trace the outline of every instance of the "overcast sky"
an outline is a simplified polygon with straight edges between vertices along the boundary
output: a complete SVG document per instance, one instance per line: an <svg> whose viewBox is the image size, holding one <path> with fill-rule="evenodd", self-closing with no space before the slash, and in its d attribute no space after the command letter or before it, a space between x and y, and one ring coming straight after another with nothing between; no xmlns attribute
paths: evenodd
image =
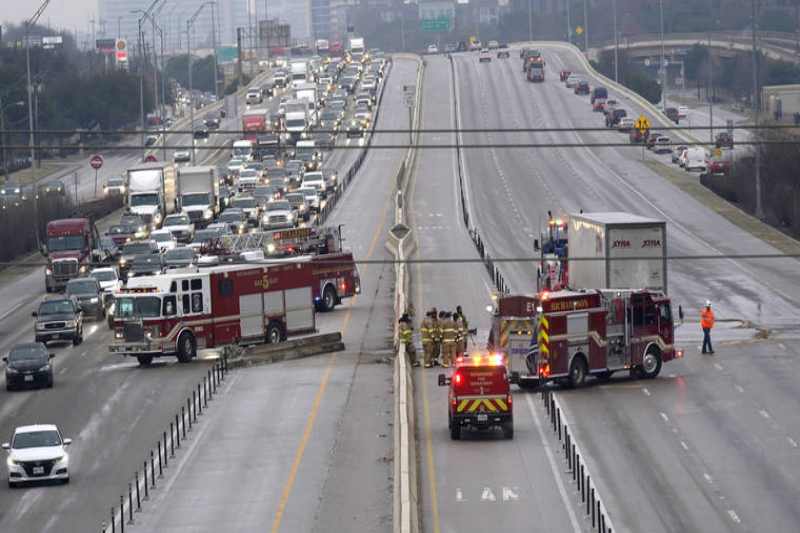
<svg viewBox="0 0 800 533"><path fill-rule="evenodd" d="M88 20L92 18L97 9L97 0L51 0L49 5L38 22L43 25L50 25L54 27L67 29L71 31L76 28L80 31L87 31ZM0 0L1 7L0 12L0 22L5 23L11 23L18 24L32 16L37 8L41 4L41 0L26 1L12 0Z"/></svg>

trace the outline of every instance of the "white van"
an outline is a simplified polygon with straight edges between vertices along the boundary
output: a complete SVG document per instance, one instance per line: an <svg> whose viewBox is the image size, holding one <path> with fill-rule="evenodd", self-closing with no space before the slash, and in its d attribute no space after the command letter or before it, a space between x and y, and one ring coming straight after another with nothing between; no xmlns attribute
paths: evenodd
<svg viewBox="0 0 800 533"><path fill-rule="evenodd" d="M698 146L692 146L687 148L681 156L683 168L687 171L700 171L701 174L706 172L706 161L709 156L705 148Z"/></svg>

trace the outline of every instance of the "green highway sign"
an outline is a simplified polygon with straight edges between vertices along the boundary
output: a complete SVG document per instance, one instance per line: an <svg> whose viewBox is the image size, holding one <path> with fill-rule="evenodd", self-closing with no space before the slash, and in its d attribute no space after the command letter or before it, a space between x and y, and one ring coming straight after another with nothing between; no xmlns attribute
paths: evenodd
<svg viewBox="0 0 800 533"><path fill-rule="evenodd" d="M445 32L450 30L450 18L446 17L430 19L421 19L421 30L427 32Z"/></svg>

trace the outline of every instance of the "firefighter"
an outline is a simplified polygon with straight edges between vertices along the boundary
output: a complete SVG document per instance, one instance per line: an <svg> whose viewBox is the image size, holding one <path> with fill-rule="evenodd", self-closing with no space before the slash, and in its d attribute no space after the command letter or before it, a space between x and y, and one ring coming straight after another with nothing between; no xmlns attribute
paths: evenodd
<svg viewBox="0 0 800 533"><path fill-rule="evenodd" d="M413 325L408 313L404 313L399 320L399 332L400 340L404 345L412 366L420 366L417 360L415 348L413 340Z"/></svg>
<svg viewBox="0 0 800 533"><path fill-rule="evenodd" d="M425 368L431 368L433 365L433 352L434 348L433 331L433 326L434 322L432 317L433 311L428 311L420 326L420 332L424 355L424 364Z"/></svg>
<svg viewBox="0 0 800 533"><path fill-rule="evenodd" d="M444 314L443 321L441 321L442 336L442 366L447 369L453 362L455 354L457 336L456 325L452 317L452 313L448 312L443 312Z"/></svg>
<svg viewBox="0 0 800 533"><path fill-rule="evenodd" d="M433 327L432 326L433 349L433 365L440 364L440 358L442 354L442 330L441 326L443 319L444 311L438 312L434 306L432 311Z"/></svg>
<svg viewBox="0 0 800 533"><path fill-rule="evenodd" d="M464 327L464 321L457 311L453 313L453 322L455 326L456 333L455 354L456 358L463 356L466 346L466 341L467 331Z"/></svg>
<svg viewBox="0 0 800 533"><path fill-rule="evenodd" d="M459 304L453 317L457 317L458 324L460 324L462 333L460 339L459 345L457 349L458 353L463 356L464 353L466 353L469 333L469 329L468 322L463 312L462 308Z"/></svg>
<svg viewBox="0 0 800 533"><path fill-rule="evenodd" d="M703 331L703 336L702 353L704 354L708 353L713 355L715 353L712 346L710 334L715 322L715 317L712 308L711 302L707 300L704 308L701 312L701 327Z"/></svg>

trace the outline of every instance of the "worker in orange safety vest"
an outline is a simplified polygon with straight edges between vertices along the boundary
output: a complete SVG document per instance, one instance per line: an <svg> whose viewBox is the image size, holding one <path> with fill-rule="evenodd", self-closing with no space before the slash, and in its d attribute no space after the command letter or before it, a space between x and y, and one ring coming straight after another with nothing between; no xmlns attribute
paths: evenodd
<svg viewBox="0 0 800 533"><path fill-rule="evenodd" d="M701 327L703 331L703 335L702 354L715 354L712 346L710 334L715 322L715 317L711 307L711 302L707 299L705 306L701 311Z"/></svg>

